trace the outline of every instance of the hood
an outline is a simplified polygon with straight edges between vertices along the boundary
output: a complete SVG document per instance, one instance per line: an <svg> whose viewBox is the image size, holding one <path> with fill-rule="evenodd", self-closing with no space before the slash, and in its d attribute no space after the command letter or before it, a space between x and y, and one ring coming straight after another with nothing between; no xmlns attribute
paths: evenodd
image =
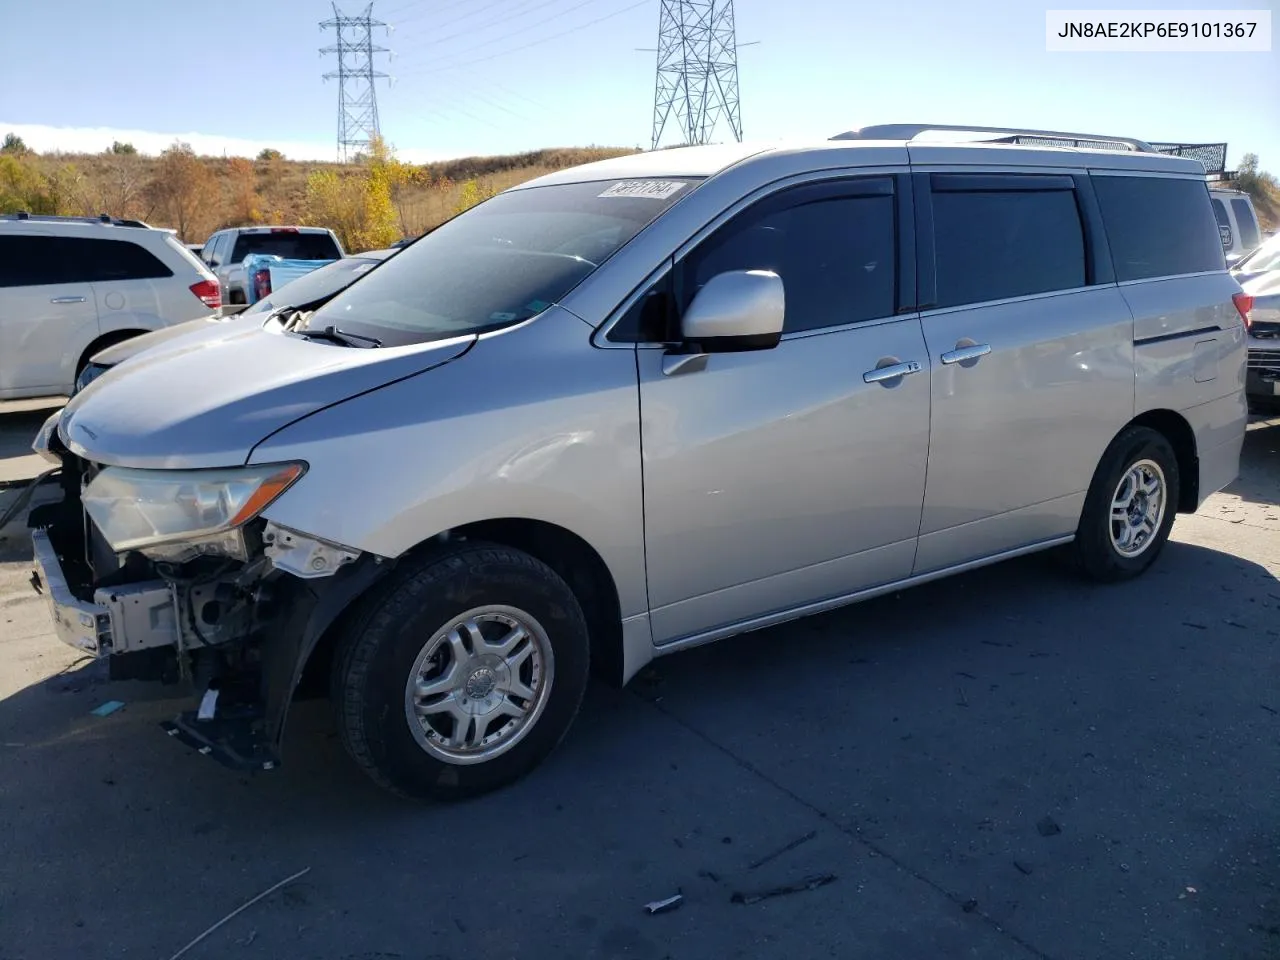
<svg viewBox="0 0 1280 960"><path fill-rule="evenodd" d="M243 464L252 448L270 434L319 409L447 362L464 354L477 338L470 336L402 347L367 349L345 347L288 335L274 321L264 326L260 316L210 324L141 351L123 366L109 370L69 401L60 420L59 434L70 450L86 459L105 464L155 468L199 468Z"/></svg>
<svg viewBox="0 0 1280 960"><path fill-rule="evenodd" d="M1246 273L1237 277L1244 292L1256 298L1269 297L1280 295L1280 270L1272 270L1266 272L1250 275Z"/></svg>
<svg viewBox="0 0 1280 960"><path fill-rule="evenodd" d="M112 367L152 347L165 343L194 332L207 329L209 324L225 323L226 319L214 315L166 327L133 337L100 351L91 357L91 362L104 367Z"/></svg>

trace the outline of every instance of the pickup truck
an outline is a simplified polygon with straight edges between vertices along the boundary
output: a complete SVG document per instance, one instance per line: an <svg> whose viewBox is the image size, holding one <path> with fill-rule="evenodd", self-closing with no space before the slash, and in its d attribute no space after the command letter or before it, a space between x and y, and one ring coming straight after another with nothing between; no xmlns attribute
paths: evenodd
<svg viewBox="0 0 1280 960"><path fill-rule="evenodd" d="M309 260L315 269L346 255L336 235L326 228L297 226L262 226L224 229L211 235L202 248L200 257L213 272L220 284L223 305L251 304L261 297L254 295L253 278L246 269L245 260L254 255L268 255L298 264L292 270L291 279L307 271L299 266Z"/></svg>

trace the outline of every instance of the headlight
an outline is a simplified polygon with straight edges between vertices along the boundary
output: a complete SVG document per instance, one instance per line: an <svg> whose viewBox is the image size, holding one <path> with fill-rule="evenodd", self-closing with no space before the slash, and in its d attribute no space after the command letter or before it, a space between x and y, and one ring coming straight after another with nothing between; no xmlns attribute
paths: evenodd
<svg viewBox="0 0 1280 960"><path fill-rule="evenodd" d="M222 469L189 470L155 470L107 467L90 482L82 496L83 507L116 553L139 549L160 559L184 560L191 550L155 549L166 544L192 545L203 541L213 549L198 552L236 553L227 547L239 542L238 527L254 518L304 474L306 464L295 462Z"/></svg>
<svg viewBox="0 0 1280 960"><path fill-rule="evenodd" d="M73 396L81 391L104 373L111 369L111 365L105 365L92 362L87 363L76 380L72 394Z"/></svg>

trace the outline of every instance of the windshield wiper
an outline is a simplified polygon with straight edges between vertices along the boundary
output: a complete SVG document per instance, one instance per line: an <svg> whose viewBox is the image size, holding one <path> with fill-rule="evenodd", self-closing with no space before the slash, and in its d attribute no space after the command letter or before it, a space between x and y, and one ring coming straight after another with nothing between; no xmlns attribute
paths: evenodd
<svg viewBox="0 0 1280 960"><path fill-rule="evenodd" d="M319 329L299 329L290 331L306 339L323 340L341 345L353 347L381 347L383 342L379 339L342 331L338 327L332 325Z"/></svg>

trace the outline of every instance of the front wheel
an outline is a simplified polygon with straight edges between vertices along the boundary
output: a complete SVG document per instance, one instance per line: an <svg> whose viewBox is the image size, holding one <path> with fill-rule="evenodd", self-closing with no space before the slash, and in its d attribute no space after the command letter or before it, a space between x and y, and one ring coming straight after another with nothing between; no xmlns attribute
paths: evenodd
<svg viewBox="0 0 1280 960"><path fill-rule="evenodd" d="M1077 566L1090 577L1101 582L1118 582L1141 574L1154 562L1168 538L1179 501L1180 478L1176 456L1166 437L1149 427L1137 426L1125 429L1111 444L1101 459L1088 492L1072 550Z"/></svg>
<svg viewBox="0 0 1280 960"><path fill-rule="evenodd" d="M544 759L563 738L579 708L589 673L589 640L584 618L573 592L555 572L535 558L509 547L469 542L401 569L341 638L332 684L340 731L349 753L376 782L399 794L421 799L452 800L487 792L518 779Z"/></svg>

